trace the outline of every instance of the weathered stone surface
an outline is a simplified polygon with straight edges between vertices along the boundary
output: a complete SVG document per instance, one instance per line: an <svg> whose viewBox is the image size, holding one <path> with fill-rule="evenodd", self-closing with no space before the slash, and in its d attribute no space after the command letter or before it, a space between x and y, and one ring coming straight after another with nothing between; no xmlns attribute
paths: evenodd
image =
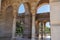
<svg viewBox="0 0 60 40"><path fill-rule="evenodd" d="M54 2L50 4L51 6L50 18L51 22L51 40L59 40L60 38L59 39L60 35L60 30L59 32L60 28L60 10L59 12L60 8L60 4L59 6L60 2ZM57 1L59 0L55 0Z"/></svg>
<svg viewBox="0 0 60 40"><path fill-rule="evenodd" d="M53 2L55 3L51 3L51 12L50 16L51 20L51 24L60 24L60 10L59 12L60 8L60 5L59 7L60 2Z"/></svg>

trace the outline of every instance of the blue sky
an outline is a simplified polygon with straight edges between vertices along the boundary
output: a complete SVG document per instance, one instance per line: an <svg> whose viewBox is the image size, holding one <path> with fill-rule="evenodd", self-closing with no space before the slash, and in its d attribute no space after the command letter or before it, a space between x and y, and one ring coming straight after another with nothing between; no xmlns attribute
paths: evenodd
<svg viewBox="0 0 60 40"><path fill-rule="evenodd" d="M47 3L47 5L44 5L40 7L37 9L37 13L49 12L50 12L50 7Z"/></svg>
<svg viewBox="0 0 60 40"><path fill-rule="evenodd" d="M40 7L37 9L37 13L39 13L50 12L50 7L47 3L47 5L44 5ZM24 5L22 4L21 4L18 10L18 13L24 13L25 11ZM50 27L49 22L47 22L46 25L48 27Z"/></svg>
<svg viewBox="0 0 60 40"><path fill-rule="evenodd" d="M18 10L18 13L24 13L25 11L24 5L22 4L21 4Z"/></svg>

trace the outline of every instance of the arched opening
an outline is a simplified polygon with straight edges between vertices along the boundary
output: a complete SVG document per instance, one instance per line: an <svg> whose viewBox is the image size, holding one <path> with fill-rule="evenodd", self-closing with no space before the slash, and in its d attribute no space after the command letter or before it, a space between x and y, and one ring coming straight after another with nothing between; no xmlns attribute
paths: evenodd
<svg viewBox="0 0 60 40"><path fill-rule="evenodd" d="M18 9L18 13L16 23L16 36L19 37L17 36L22 37L23 36L24 24L24 20L25 8L24 4L21 4Z"/></svg>
<svg viewBox="0 0 60 40"><path fill-rule="evenodd" d="M29 5L28 3L24 3L20 5L18 11L17 19L16 28L16 33L17 37L18 35L22 38L24 38L21 40L27 39L27 40L31 39L31 14L29 8L30 10ZM19 26L21 27L18 27Z"/></svg>
<svg viewBox="0 0 60 40"><path fill-rule="evenodd" d="M39 40L50 40L50 38L47 38L50 37L51 35L47 35L47 34L52 34L50 33L51 31L50 31L50 28L47 27L49 25L49 22L50 22L50 5L49 4L45 4L41 6L41 5L37 8L37 12L36 12L37 14L36 14L36 20L38 20L39 21L38 24L39 24L39 27L38 26L35 26L39 28L39 30L36 31L38 33L38 31L39 31L39 33L37 37L39 37ZM46 21L49 21L49 22ZM48 32L45 32L48 31ZM47 22L47 23L46 22ZM46 35L45 35L46 34Z"/></svg>
<svg viewBox="0 0 60 40"><path fill-rule="evenodd" d="M18 13L18 14L23 13L25 13L25 9L24 4L22 4L19 6Z"/></svg>

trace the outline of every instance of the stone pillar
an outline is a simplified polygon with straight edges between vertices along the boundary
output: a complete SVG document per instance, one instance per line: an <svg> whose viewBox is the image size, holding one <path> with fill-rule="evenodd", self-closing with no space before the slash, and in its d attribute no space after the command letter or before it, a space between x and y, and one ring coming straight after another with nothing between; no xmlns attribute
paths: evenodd
<svg viewBox="0 0 60 40"><path fill-rule="evenodd" d="M32 14L32 40L35 40L35 14Z"/></svg>
<svg viewBox="0 0 60 40"><path fill-rule="evenodd" d="M15 37L16 29L16 17L14 17L13 20L13 25L12 30L13 28L12 33L12 39L16 38Z"/></svg>
<svg viewBox="0 0 60 40"><path fill-rule="evenodd" d="M46 22L44 22L43 26L44 24L44 40L45 40L46 36L45 27L46 29Z"/></svg>
<svg viewBox="0 0 60 40"><path fill-rule="evenodd" d="M44 40L44 35L45 37L44 33L45 29L45 25L44 22L40 22L39 25L40 25L39 30L39 40Z"/></svg>
<svg viewBox="0 0 60 40"><path fill-rule="evenodd" d="M16 7L14 7L13 16L13 22L12 33L12 40L15 40L16 35L15 37L16 31L16 15L17 11L16 13Z"/></svg>
<svg viewBox="0 0 60 40"><path fill-rule="evenodd" d="M44 35L45 37L44 32L45 31L44 28L45 30L44 26L45 28L44 23L43 21L43 40L44 40Z"/></svg>
<svg viewBox="0 0 60 40"><path fill-rule="evenodd" d="M36 25L35 23L36 27L35 25L36 33L36 40L40 39L39 38L39 21L36 21Z"/></svg>
<svg viewBox="0 0 60 40"><path fill-rule="evenodd" d="M46 33L45 32L46 22L43 22L43 40L45 40Z"/></svg>
<svg viewBox="0 0 60 40"><path fill-rule="evenodd" d="M29 10L29 8L27 4L25 4L25 13L24 24L24 30L23 37L27 38L31 38L31 25L32 27L31 22L32 24L31 18L31 14Z"/></svg>
<svg viewBox="0 0 60 40"><path fill-rule="evenodd" d="M50 2L50 6L51 10L50 15L51 27L51 40L59 40L60 38L60 0L51 0Z"/></svg>
<svg viewBox="0 0 60 40"><path fill-rule="evenodd" d="M32 4L31 2L31 7L32 19L32 36L31 40L36 40L35 37L36 36L35 33L36 32L35 29L35 21L36 11L36 7L37 5L34 1Z"/></svg>
<svg viewBox="0 0 60 40"><path fill-rule="evenodd" d="M41 40L41 21L39 24L39 39L37 40Z"/></svg>
<svg viewBox="0 0 60 40"><path fill-rule="evenodd" d="M31 10L32 16L32 36L31 40L35 40L35 35L36 37L35 32L35 11L36 13L35 8L33 5L31 9L33 10Z"/></svg>
<svg viewBox="0 0 60 40"><path fill-rule="evenodd" d="M43 22L41 22L41 40L43 40Z"/></svg>

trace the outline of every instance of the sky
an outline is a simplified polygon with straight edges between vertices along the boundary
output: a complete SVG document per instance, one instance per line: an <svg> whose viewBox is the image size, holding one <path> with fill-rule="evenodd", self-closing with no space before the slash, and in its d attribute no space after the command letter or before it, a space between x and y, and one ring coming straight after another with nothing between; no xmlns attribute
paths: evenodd
<svg viewBox="0 0 60 40"><path fill-rule="evenodd" d="M25 11L24 5L22 4L21 4L18 10L18 13L24 13Z"/></svg>
<svg viewBox="0 0 60 40"><path fill-rule="evenodd" d="M49 12L50 12L50 7L47 3L47 5L44 5L40 7L37 9L37 13Z"/></svg>
<svg viewBox="0 0 60 40"><path fill-rule="evenodd" d="M50 23L48 21L46 24L47 25L45 26L50 28Z"/></svg>
<svg viewBox="0 0 60 40"><path fill-rule="evenodd" d="M46 4L48 5L44 5L40 7L37 9L37 13L39 13L50 12L50 5ZM25 11L24 5L22 4L21 4L18 10L18 13L24 13ZM46 26L50 28L49 21L48 23L47 21Z"/></svg>

